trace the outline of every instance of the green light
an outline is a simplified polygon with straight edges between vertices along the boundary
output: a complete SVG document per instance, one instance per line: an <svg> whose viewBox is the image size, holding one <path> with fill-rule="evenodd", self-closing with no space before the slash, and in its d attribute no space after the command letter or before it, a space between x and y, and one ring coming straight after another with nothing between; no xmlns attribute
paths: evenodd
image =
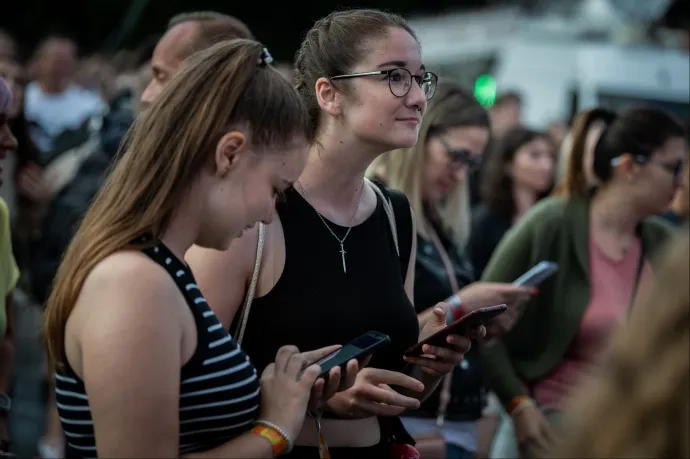
<svg viewBox="0 0 690 459"><path fill-rule="evenodd" d="M495 78L490 75L485 74L478 76L475 81L474 90L474 94L477 100L485 107L491 107L495 102L497 94L497 86Z"/></svg>

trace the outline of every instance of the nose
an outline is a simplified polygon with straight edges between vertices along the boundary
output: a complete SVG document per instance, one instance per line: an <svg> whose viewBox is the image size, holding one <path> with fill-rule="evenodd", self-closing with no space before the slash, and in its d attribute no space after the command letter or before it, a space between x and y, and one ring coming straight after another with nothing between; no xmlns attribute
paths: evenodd
<svg viewBox="0 0 690 459"><path fill-rule="evenodd" d="M456 183L459 183L465 180L467 176L467 169L468 169L467 165L463 164L459 166L454 168L453 174L453 178Z"/></svg>
<svg viewBox="0 0 690 459"><path fill-rule="evenodd" d="M414 107L418 111L424 113L427 103L427 99L419 84L413 78L410 89L406 97L406 105L410 107Z"/></svg>
<svg viewBox="0 0 690 459"><path fill-rule="evenodd" d="M162 89L161 85L153 78L149 83L146 88L143 92L140 98L140 103L141 101L142 106L147 106L152 103L161 91Z"/></svg>
<svg viewBox="0 0 690 459"><path fill-rule="evenodd" d="M6 122L0 129L0 157L4 157L8 151L16 150L18 145L17 141L15 137L10 130L8 125Z"/></svg>

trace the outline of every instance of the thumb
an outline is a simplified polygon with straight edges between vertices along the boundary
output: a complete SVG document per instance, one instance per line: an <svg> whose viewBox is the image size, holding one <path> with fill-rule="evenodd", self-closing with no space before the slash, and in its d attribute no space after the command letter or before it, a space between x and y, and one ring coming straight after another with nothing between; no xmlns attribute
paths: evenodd
<svg viewBox="0 0 690 459"><path fill-rule="evenodd" d="M446 317L450 306L446 303L442 302L436 305L433 310L433 319L437 325L446 325Z"/></svg>

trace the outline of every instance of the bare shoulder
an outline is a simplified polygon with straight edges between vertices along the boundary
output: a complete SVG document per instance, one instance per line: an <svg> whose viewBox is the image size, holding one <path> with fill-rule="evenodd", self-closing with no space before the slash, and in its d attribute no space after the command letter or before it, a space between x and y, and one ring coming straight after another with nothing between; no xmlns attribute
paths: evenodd
<svg viewBox="0 0 690 459"><path fill-rule="evenodd" d="M186 311L180 307L186 304L171 276L162 267L142 253L135 251L121 251L107 257L95 266L85 281L67 327L73 326L74 331L85 331L101 333L105 335L111 333L119 335L118 340L126 339L126 335L139 333L139 326L145 326L149 334L155 332L157 327L168 327L172 320L180 324L181 312ZM88 323L87 327L80 326Z"/></svg>

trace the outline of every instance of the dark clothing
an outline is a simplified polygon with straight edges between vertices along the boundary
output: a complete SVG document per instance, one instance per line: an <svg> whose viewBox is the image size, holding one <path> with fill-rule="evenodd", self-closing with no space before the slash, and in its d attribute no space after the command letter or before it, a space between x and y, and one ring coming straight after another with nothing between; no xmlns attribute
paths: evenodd
<svg viewBox="0 0 690 459"><path fill-rule="evenodd" d="M380 200L375 211L365 222L353 227L344 244L347 272L343 272L340 245L322 222L314 209L293 187L286 191L285 199L278 203L277 210L284 232L286 259L280 279L268 294L254 300L242 345L260 372L274 360L277 351L282 345L293 344L304 352L335 344L344 344L368 331L376 331L389 335L392 342L373 356L369 366L402 372L406 364L402 357L404 350L417 343L419 331L417 317L404 289L401 261L396 251L388 218ZM348 229L328 222L331 229L342 239Z"/></svg>
<svg viewBox="0 0 690 459"><path fill-rule="evenodd" d="M497 213L484 203L472 210L472 223L471 234L467 248L468 252L476 277L480 279L494 251L504 236L512 226L512 222L507 218Z"/></svg>
<svg viewBox="0 0 690 459"><path fill-rule="evenodd" d="M466 355L463 364L454 368L451 389L451 398L447 411L446 419L457 421L471 421L479 419L486 399L482 381L482 368L477 344L473 342L473 346ZM439 252L431 241L417 235L417 254L415 270L415 308L419 314L438 303L445 300L453 294L447 272ZM451 261L458 286L461 289L474 281L474 276L472 266L467 257L457 249L443 231L441 225L433 224L434 228ZM439 409L441 386L422 404L419 410L405 412L405 416L428 418L435 418Z"/></svg>
<svg viewBox="0 0 690 459"><path fill-rule="evenodd" d="M64 187L54 198L43 221L42 230L39 236L32 241L30 252L31 290L36 300L42 304L47 299L63 253L69 244L84 214L103 183L119 147L133 120L133 114L119 100L115 100L109 112L103 118L99 116L88 121L81 128L70 133L63 133L55 142L67 150L80 146L93 149L80 167L73 180Z"/></svg>

